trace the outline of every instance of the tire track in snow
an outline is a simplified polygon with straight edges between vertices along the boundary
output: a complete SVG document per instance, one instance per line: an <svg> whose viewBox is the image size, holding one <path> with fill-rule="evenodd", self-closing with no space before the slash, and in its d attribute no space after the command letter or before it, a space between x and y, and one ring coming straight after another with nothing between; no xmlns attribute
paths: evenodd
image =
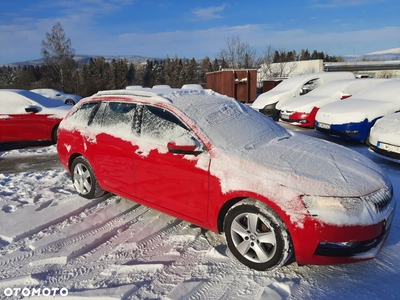
<svg viewBox="0 0 400 300"><path fill-rule="evenodd" d="M122 275L126 281L125 275L128 274L132 280L123 284L132 284L139 281L144 281L149 279L149 274L144 276L140 268L140 262L136 261L135 265L129 265L121 266L128 262L131 262L133 257L139 257L147 251L134 252L130 251L114 255L113 252L107 253L99 259L91 262L91 254L98 254L96 248L75 259L70 260L67 265L55 270L47 270L45 275L37 273L35 278L40 278L48 283L52 285L71 286L76 286L83 282L90 282L90 286L104 287L104 283L101 279L103 273L112 268L117 264L121 270L124 267L127 273ZM168 237L188 227L189 224L180 220L168 216L168 223L157 221L158 230L149 236L145 236L145 238L138 240L138 244L137 249L157 249L157 245L169 240ZM165 267L163 263L158 263L150 262L150 264L146 264L145 273L148 273L151 265L155 266L154 272ZM141 222L137 222L137 218L133 218L133 227L142 230L148 225ZM148 214L152 214L156 213L155 218L156 220L161 213L151 210L147 212L148 208L144 208ZM113 244L113 240L120 240L116 235L113 239L108 239L109 245ZM117 277L116 282L111 282L112 286L120 284ZM99 251L104 253L105 249L111 250L107 247ZM84 267L78 266L86 263ZM129 230L126 230L122 233L126 233ZM143 220L147 219L143 216ZM153 245L149 247L146 246Z"/></svg>
<svg viewBox="0 0 400 300"><path fill-rule="evenodd" d="M23 254L17 255L11 259L0 261L0 266L1 270L18 267L18 265L30 263L36 258L43 259L52 254L56 254L61 250L66 248L70 249L72 245L78 245L79 248L75 251L73 251L67 256L66 261L72 258L76 258L77 254L81 254L89 251L103 242L105 241L101 239L97 241L92 242L83 247L79 247L79 245L82 241L95 238L99 233L109 231L109 236L105 232L105 237L111 238L111 236L115 234L115 227L117 223L125 223L126 218L132 217L134 218L138 215L144 213L147 209L140 205L138 203L120 214L97 225L93 228L90 228L76 234L54 242ZM2 273L0 270L0 277ZM124 224L120 226L124 227Z"/></svg>

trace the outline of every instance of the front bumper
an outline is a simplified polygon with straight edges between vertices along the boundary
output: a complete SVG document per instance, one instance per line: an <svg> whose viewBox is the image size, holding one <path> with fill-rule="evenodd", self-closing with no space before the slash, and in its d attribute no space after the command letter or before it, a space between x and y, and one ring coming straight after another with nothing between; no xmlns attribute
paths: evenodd
<svg viewBox="0 0 400 300"><path fill-rule="evenodd" d="M372 127L373 123L366 120L362 121L364 122L355 123L339 124L341 125L335 124L327 124L316 121L315 124L315 132L321 133L332 136L337 137L348 140L353 140L360 141L364 142L367 138L369 133L370 128Z"/></svg>
<svg viewBox="0 0 400 300"><path fill-rule="evenodd" d="M395 204L392 204L385 214L381 221L372 225L342 226L323 224L312 218L307 219L302 230L296 236L292 236L295 248L296 262L301 265L306 264L341 264L358 262L375 258L385 243L389 234L395 212Z"/></svg>
<svg viewBox="0 0 400 300"><path fill-rule="evenodd" d="M370 145L370 149L377 154L381 156L384 156L384 158L390 158L391 160L400 162L400 153L393 151L388 151L382 148L378 147L374 145ZM395 146L393 147L397 147L399 146Z"/></svg>
<svg viewBox="0 0 400 300"><path fill-rule="evenodd" d="M281 111L280 116L280 121L289 124L302 127L313 128L315 125L315 118L317 111L318 113L319 108L314 107L311 112L308 113L304 112L295 112L297 111L291 112Z"/></svg>

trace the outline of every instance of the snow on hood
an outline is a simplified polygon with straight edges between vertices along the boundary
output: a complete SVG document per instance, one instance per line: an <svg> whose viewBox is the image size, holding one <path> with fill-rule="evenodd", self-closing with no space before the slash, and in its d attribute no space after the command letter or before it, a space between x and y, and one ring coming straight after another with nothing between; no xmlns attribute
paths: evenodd
<svg viewBox="0 0 400 300"><path fill-rule="evenodd" d="M240 190L240 185L248 185L245 181L239 184L232 174L247 172L251 177L255 174L266 181L275 181L278 185L290 187L302 194L315 194L327 196L332 195L354 197L367 194L377 190L383 186L389 186L386 176L378 166L367 158L347 148L319 139L302 135L292 135L285 129L264 115L238 102L211 92L206 92L199 98L197 93L192 95L187 94L182 98L182 93L169 94L168 98L177 106L204 131L214 147L215 158L220 160L219 167L215 171L225 173L218 175L225 192L232 190ZM235 161L239 163L235 166L231 165ZM235 160L228 159L234 156ZM248 182L250 177L246 175Z"/></svg>
<svg viewBox="0 0 400 300"><path fill-rule="evenodd" d="M326 104L328 104L340 99L340 97L337 92L335 95L333 95L322 97L317 96L307 95L297 98L291 99L285 102L285 104L281 107L281 111L295 112L306 113L310 113L314 107L318 107L318 108Z"/></svg>
<svg viewBox="0 0 400 300"><path fill-rule="evenodd" d="M388 115L376 121L370 132L369 141L372 144L376 146L378 141L394 145L400 145L400 113Z"/></svg>

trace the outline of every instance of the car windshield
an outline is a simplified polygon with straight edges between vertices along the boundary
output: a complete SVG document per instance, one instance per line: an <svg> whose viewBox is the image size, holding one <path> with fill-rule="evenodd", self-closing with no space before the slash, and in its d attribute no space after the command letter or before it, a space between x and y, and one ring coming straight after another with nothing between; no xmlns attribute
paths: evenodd
<svg viewBox="0 0 400 300"><path fill-rule="evenodd" d="M230 98L206 94L193 101L185 96L186 101L178 102L179 98L172 100L176 104L204 132L215 146L229 150L248 148L255 148L261 145L287 138L291 136L286 129L277 124L270 118L265 116L249 107L238 102Z"/></svg>

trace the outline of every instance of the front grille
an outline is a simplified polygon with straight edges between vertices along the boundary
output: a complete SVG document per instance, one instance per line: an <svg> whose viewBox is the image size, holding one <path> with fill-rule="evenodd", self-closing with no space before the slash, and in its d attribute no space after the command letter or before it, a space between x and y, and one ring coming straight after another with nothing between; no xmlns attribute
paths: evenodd
<svg viewBox="0 0 400 300"><path fill-rule="evenodd" d="M386 232L384 232L375 238L370 240L360 242L348 247L338 247L333 244L325 243L320 243L314 254L322 256L343 257L349 257L354 256L361 253L367 252L379 245L383 238Z"/></svg>
<svg viewBox="0 0 400 300"><path fill-rule="evenodd" d="M392 190L387 190L381 189L377 191L362 197L361 198L368 203L371 204L374 209L376 213L382 212L390 203L392 198Z"/></svg>

